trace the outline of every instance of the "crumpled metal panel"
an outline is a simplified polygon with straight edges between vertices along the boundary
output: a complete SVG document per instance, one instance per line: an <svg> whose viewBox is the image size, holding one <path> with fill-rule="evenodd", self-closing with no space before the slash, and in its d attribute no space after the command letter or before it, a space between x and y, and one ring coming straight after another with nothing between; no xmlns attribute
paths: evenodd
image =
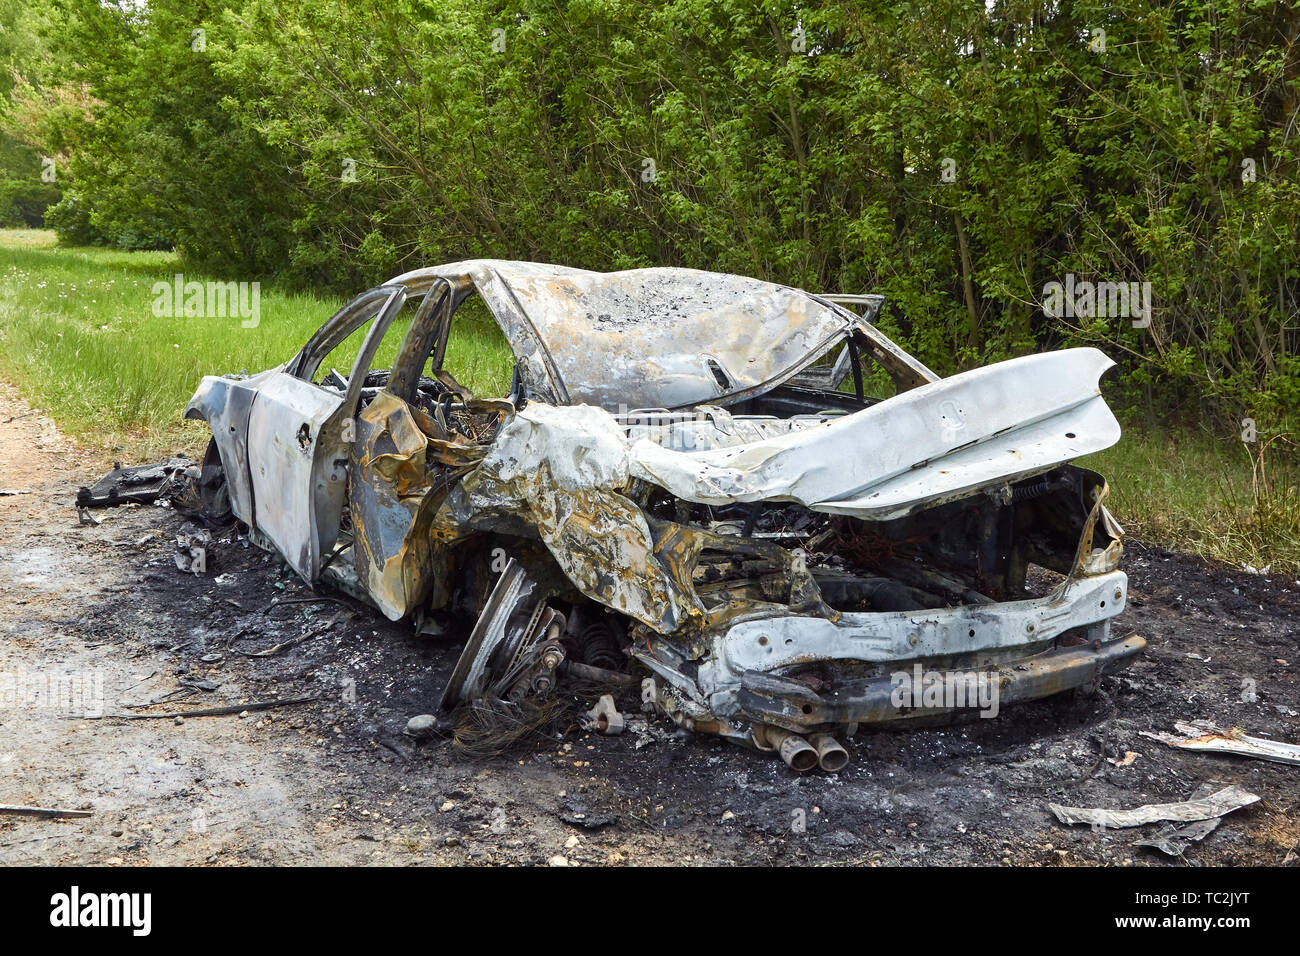
<svg viewBox="0 0 1300 956"><path fill-rule="evenodd" d="M683 413L670 413L665 410L631 412L619 420L624 423L629 441L634 443L644 439L668 448L686 451L702 451L754 442L800 430L831 420L836 416L809 415L780 418L772 416L745 416L733 415L723 408L708 407L695 410L695 414L688 417Z"/></svg>
<svg viewBox="0 0 1300 956"><path fill-rule="evenodd" d="M629 482L627 446L621 430L610 414L591 406L557 407L534 403L519 411L503 428L479 467L463 480L461 494L470 513L480 516L511 512L525 514L562 570L587 596L667 634L704 614L691 589L682 587L656 555L655 538L642 509L620 492Z"/></svg>
<svg viewBox="0 0 1300 956"><path fill-rule="evenodd" d="M981 488L1030 476L1072 459L1113 445L1120 438L1120 426L1099 394L1098 377L1114 363L1097 349L1081 348L1017 358L924 385L851 415L762 441L702 452L683 452L642 441L633 446L631 475L653 482L679 498L706 504L768 500L797 501L815 510L883 520L973 493Z"/></svg>
<svg viewBox="0 0 1300 956"><path fill-rule="evenodd" d="M354 539L353 554L357 576L382 612L393 621L401 618L423 602L437 582L446 576L448 551L455 537L434 532L433 521L454 481L480 460L484 451L475 445L431 437L421 428L411 407L384 389L357 417L357 443L351 466L351 509Z"/></svg>
<svg viewBox="0 0 1300 956"><path fill-rule="evenodd" d="M1118 426L1097 393L1096 379L1111 362L1094 349L1082 349L1015 360L919 388L861 412L766 439L705 452L676 451L643 439L633 442L615 417L593 406L556 407L532 402L503 427L490 451L457 492L457 512L478 522L491 515L526 515L563 571L586 595L667 635L686 625L717 626L719 615L705 612L689 581L689 558L701 545L685 539L667 546L640 508L624 494L634 477L647 480L684 499L719 504L737 501L798 500L819 510L879 516L996 486L1108 445L1118 438ZM856 493L874 484L886 489L879 504L868 493L859 501L824 503L821 498ZM961 427L937 426L931 418L963 415Z"/></svg>
<svg viewBox="0 0 1300 956"><path fill-rule="evenodd" d="M853 316L800 290L745 277L674 268L654 268L602 273L545 264L491 260L473 260L406 274L391 281L416 290L437 275L459 283L471 280L496 316L519 359L528 367L535 386L550 386L541 394L554 403L589 403L615 411L620 407L674 407L695 404L789 379L839 340L857 322Z"/></svg>

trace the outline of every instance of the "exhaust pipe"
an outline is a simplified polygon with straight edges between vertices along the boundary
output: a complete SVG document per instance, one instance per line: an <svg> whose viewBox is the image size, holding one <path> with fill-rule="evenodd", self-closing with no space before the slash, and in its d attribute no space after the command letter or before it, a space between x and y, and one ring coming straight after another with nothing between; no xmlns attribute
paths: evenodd
<svg viewBox="0 0 1300 956"><path fill-rule="evenodd" d="M800 773L806 773L818 765L818 753L803 737L780 728L768 725L764 731L767 742L776 749L782 760L792 769Z"/></svg>
<svg viewBox="0 0 1300 956"><path fill-rule="evenodd" d="M808 742L815 750L820 768L824 771L834 773L846 766L849 760L849 753L833 737L827 734L815 734L810 737Z"/></svg>

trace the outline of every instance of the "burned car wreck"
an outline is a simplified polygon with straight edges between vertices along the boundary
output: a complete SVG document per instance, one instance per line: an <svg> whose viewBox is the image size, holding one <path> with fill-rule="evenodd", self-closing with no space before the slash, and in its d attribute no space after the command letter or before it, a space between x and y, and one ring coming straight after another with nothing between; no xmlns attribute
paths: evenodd
<svg viewBox="0 0 1300 956"><path fill-rule="evenodd" d="M323 325L287 364L249 377L205 377L185 414L209 423L214 437L202 470L206 496L222 480L230 511L309 583L323 581L372 604L392 620L475 622L437 707L440 713L511 715L548 696L567 671L640 683L643 702L688 730L716 734L780 756L797 770L842 768L848 756L839 742L863 724L895 723L975 707L975 700L898 703L899 673L979 674L1008 703L1088 687L1141 652L1144 640L1110 633L1126 599L1120 527L1104 507L1105 479L1068 461L1115 444L1121 432L1097 387L1111 360L1087 347L1030 355L941 379L875 328L880 296L819 295L747 278L665 267L604 274L535 263L476 260L410 272L354 299ZM472 299L486 307L509 343L515 363L508 396L475 397L446 368L447 344ZM355 332L364 338L350 372L325 368L325 358ZM401 337L392 369L371 368L382 339ZM889 380L893 397L870 398L866 384Z"/></svg>

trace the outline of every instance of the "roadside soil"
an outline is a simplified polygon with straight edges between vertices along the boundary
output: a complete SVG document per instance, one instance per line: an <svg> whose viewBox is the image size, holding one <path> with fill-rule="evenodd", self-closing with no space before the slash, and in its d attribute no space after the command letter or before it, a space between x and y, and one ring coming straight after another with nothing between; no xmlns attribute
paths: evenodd
<svg viewBox="0 0 1300 956"><path fill-rule="evenodd" d="M74 494L112 465L101 452L75 445L7 385L0 384L0 490L27 493L0 495L0 683L0 755L0 803L94 810L90 818L50 819L0 814L0 864L737 864L1300 865L1300 767L1177 751L1139 734L1197 718L1279 740L1300 741L1300 581L1254 575L1131 543L1124 567L1131 577L1129 606L1117 626L1146 636L1149 650L1130 670L1104 678L1098 695L1006 707L997 719L905 732L861 732L847 743L853 761L838 775L796 775L775 759L649 720L642 732L607 738L583 732L576 715L592 701L569 696L572 716L490 758L458 757L447 739L418 744L402 734L408 717L430 711L466 634L429 637L329 591L315 594L275 559L233 531L217 538L202 575L181 572L174 561L180 517L168 508L129 506L95 512L102 524L80 523ZM1262 796L1176 859L1132 844L1157 828L1098 831L1056 823L1047 803L1116 809L1183 800L1233 783ZM298 697L315 697L303 704L228 716L126 720L123 716ZM16 694L18 684L53 690L42 700ZM306 636L270 656L246 656ZM56 700L67 688L90 697Z"/></svg>

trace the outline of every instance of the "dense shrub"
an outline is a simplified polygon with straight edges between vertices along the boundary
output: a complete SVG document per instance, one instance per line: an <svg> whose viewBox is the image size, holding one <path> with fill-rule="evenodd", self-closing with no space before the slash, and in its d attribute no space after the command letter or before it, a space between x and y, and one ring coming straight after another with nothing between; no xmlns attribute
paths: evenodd
<svg viewBox="0 0 1300 956"><path fill-rule="evenodd" d="M69 195L47 209L44 216L44 226L54 230L60 243L67 245L82 245L103 244L104 238L91 223L89 214L84 205L75 195Z"/></svg>
<svg viewBox="0 0 1300 956"><path fill-rule="evenodd" d="M42 225L44 213L48 207L59 200L59 189L55 186L31 180L0 178L0 227L38 227Z"/></svg>

